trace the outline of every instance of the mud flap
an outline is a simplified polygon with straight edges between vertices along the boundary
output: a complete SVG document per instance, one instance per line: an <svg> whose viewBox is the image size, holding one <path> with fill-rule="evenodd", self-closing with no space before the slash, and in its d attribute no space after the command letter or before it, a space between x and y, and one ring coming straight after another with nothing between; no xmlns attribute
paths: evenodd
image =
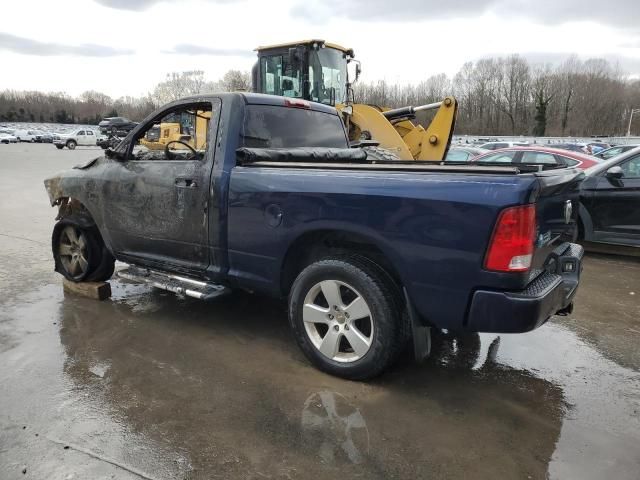
<svg viewBox="0 0 640 480"><path fill-rule="evenodd" d="M411 324L412 335L415 361L418 363L424 362L429 355L431 350L431 336L430 327L424 326L420 323L418 315L413 305L405 288L403 288L404 295Z"/></svg>

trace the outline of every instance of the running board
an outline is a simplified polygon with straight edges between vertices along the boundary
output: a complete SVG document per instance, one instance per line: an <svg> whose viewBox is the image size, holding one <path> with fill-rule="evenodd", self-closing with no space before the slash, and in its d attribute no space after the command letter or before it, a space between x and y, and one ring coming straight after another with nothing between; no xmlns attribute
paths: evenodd
<svg viewBox="0 0 640 480"><path fill-rule="evenodd" d="M190 278L143 268L130 266L117 272L118 277L128 280L141 283L145 283L157 288L203 300L208 301L230 293L230 289L221 285L197 280Z"/></svg>

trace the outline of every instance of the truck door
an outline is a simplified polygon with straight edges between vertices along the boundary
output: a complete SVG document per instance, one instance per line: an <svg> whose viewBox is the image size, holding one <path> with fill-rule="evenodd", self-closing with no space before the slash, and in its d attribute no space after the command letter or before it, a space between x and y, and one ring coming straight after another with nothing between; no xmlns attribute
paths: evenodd
<svg viewBox="0 0 640 480"><path fill-rule="evenodd" d="M196 272L206 269L209 264L208 235L208 214L211 176L220 104L220 100L215 99L204 102L176 104L160 113L151 121L136 128L123 160L112 163L105 173L104 215L106 227L114 249L135 263L163 269L168 267ZM180 118L180 128L186 133L181 139L163 143L146 139L145 134L155 126L175 118Z"/></svg>
<svg viewBox="0 0 640 480"><path fill-rule="evenodd" d="M86 142L85 144L89 146L95 146L96 144L96 136L93 131L89 130L88 130L84 133L86 133L86 137L85 138Z"/></svg>
<svg viewBox="0 0 640 480"><path fill-rule="evenodd" d="M86 146L87 144L86 137L86 133L83 129L83 131L78 131L76 134L77 145L82 146Z"/></svg>
<svg viewBox="0 0 640 480"><path fill-rule="evenodd" d="M634 244L640 243L640 154L617 165L620 169L619 177L613 176L606 171L598 179L595 189L591 194L588 205L596 233L602 240L615 242L619 240L625 243L630 242Z"/></svg>

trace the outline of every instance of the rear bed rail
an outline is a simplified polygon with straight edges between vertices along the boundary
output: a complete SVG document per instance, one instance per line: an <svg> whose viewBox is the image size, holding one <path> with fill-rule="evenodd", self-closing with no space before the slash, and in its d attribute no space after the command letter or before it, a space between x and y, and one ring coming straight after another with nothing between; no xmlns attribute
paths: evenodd
<svg viewBox="0 0 640 480"><path fill-rule="evenodd" d="M293 148L281 149L251 148L243 147L236 150L238 165L244 166L286 168L367 170L455 173L486 174L501 174L516 175L520 173L524 173L522 169L512 166L483 165L479 166L470 164L458 165L443 164L439 162L389 160L367 160L366 152L360 149L318 148Z"/></svg>

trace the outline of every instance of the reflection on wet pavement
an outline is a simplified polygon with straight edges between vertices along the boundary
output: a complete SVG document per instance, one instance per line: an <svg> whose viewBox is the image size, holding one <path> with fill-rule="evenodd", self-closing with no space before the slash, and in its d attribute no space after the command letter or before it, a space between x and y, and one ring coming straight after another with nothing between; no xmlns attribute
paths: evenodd
<svg viewBox="0 0 640 480"><path fill-rule="evenodd" d="M57 285L50 285L25 298L4 315L15 318L39 316L44 323L57 323L64 374L58 395L39 420L42 430L53 429L47 435L85 446L151 477L168 478L176 474L190 478L333 477L341 472L369 478L457 478L468 474L476 478L574 478L632 478L640 468L639 424L640 375L613 363L559 322L525 335L434 335L434 354L424 366L405 362L371 384L344 381L321 374L306 363L290 336L282 305L240 293L212 304L115 281L113 301L99 302L63 295ZM51 427L48 413L65 425ZM14 367L26 357L13 358ZM55 377L55 360L50 366Z"/></svg>

